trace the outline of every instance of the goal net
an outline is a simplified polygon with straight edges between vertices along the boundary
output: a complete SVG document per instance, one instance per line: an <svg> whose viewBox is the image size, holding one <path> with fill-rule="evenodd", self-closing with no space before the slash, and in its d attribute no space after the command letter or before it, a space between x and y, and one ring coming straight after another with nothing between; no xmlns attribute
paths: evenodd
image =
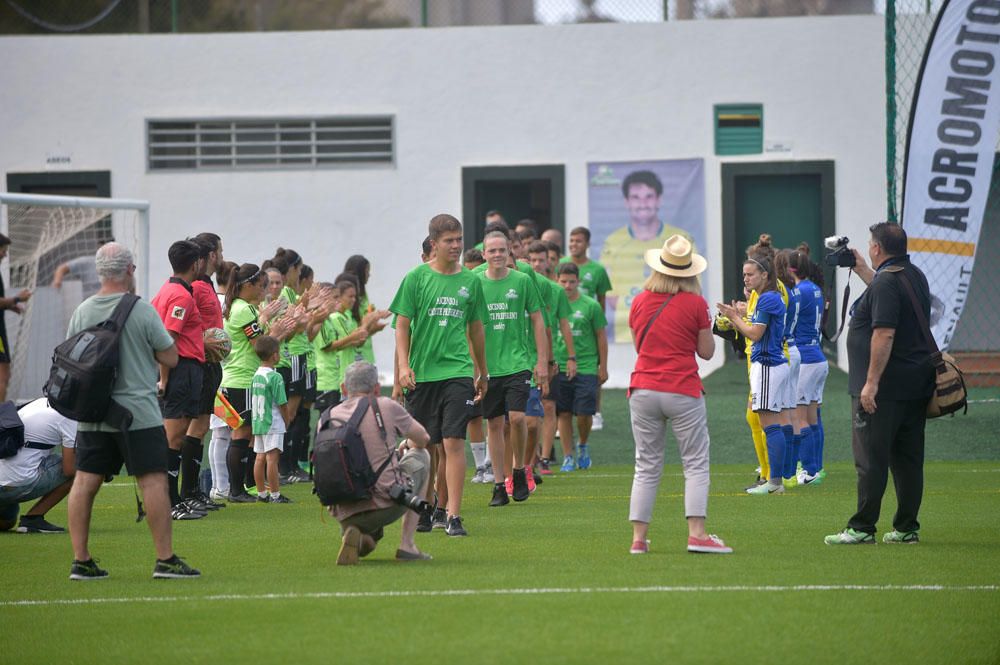
<svg viewBox="0 0 1000 665"><path fill-rule="evenodd" d="M3 274L7 297L12 297L23 289L29 289L33 296L21 306L21 314L9 310L4 313L11 360L11 377L6 398L19 402L39 397L50 368L53 349L65 339L68 323L76 307L99 289L94 260L95 252L102 244L114 240L128 247L135 257L138 295L145 295L148 287L148 202L114 199L0 193L0 226L11 241Z"/></svg>

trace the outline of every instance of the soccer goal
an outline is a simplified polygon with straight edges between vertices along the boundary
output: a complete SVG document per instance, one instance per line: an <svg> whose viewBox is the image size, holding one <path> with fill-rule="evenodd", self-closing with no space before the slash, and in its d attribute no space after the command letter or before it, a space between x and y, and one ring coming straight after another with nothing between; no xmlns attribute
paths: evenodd
<svg viewBox="0 0 1000 665"><path fill-rule="evenodd" d="M23 313L6 312L6 326L11 356L11 378L6 398L24 402L39 396L50 369L53 349L64 340L69 320L76 307L99 288L94 263L95 251L104 243L114 240L130 248L136 258L136 293L143 297L148 291L148 201L6 193L0 192L0 226L11 241L3 276L8 297L25 288L32 290L32 298L22 305Z"/></svg>

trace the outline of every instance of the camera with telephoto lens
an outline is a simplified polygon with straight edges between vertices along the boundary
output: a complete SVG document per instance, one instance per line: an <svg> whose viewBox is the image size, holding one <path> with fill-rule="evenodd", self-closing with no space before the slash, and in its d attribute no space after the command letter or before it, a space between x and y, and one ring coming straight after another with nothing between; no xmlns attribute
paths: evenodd
<svg viewBox="0 0 1000 665"><path fill-rule="evenodd" d="M856 258L853 252L848 248L849 240L847 236L831 236L824 239L824 244L828 252L825 257L825 261L826 265L836 267L845 267L852 268L856 266Z"/></svg>
<svg viewBox="0 0 1000 665"><path fill-rule="evenodd" d="M396 504L410 509L416 512L430 515L433 511L433 505L424 500L413 492L410 488L398 483L394 483L389 490L389 496Z"/></svg>

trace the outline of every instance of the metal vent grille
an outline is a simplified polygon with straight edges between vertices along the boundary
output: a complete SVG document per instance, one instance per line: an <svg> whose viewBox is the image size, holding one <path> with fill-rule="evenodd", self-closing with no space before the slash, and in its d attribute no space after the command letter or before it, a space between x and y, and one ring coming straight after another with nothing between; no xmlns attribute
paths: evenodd
<svg viewBox="0 0 1000 665"><path fill-rule="evenodd" d="M392 164L394 159L394 129L392 116L366 117L267 118L237 119L147 120L147 166L150 171L198 170L309 169L347 165Z"/></svg>

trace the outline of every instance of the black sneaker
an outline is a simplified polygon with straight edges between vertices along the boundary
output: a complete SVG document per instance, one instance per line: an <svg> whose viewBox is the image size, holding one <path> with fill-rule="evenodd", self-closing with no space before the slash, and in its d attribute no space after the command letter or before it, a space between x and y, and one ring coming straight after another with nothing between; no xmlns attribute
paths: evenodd
<svg viewBox="0 0 1000 665"><path fill-rule="evenodd" d="M261 503L269 503L270 499L269 495L267 496L259 494L258 494L256 498L256 502Z"/></svg>
<svg viewBox="0 0 1000 665"><path fill-rule="evenodd" d="M69 579L80 581L104 579L108 577L109 573L105 570L100 568L95 560L90 559L86 561L74 560L72 564Z"/></svg>
<svg viewBox="0 0 1000 665"><path fill-rule="evenodd" d="M19 525L15 530L19 533L65 533L66 529L62 527L52 524L46 521L43 516L29 516L25 515L20 518Z"/></svg>
<svg viewBox="0 0 1000 665"><path fill-rule="evenodd" d="M271 495L269 499L269 503L280 504L288 504L294 502L285 495L279 494L277 495Z"/></svg>
<svg viewBox="0 0 1000 665"><path fill-rule="evenodd" d="M506 491L505 484L501 482L502 483L495 483L492 498L489 504L490 507L500 507L509 504L510 500Z"/></svg>
<svg viewBox="0 0 1000 665"><path fill-rule="evenodd" d="M182 502L172 507L171 514L172 519L176 521L189 520L197 520L205 517L205 513L197 513L192 511L186 504Z"/></svg>
<svg viewBox="0 0 1000 665"><path fill-rule="evenodd" d="M308 473L300 468L293 471L290 475L294 475L298 478L299 482L309 482L312 480Z"/></svg>
<svg viewBox="0 0 1000 665"><path fill-rule="evenodd" d="M256 503L256 498L244 492L236 495L230 495L227 499L229 503Z"/></svg>
<svg viewBox="0 0 1000 665"><path fill-rule="evenodd" d="M448 525L447 515L445 509L441 508L436 508L433 513L431 521L432 527L434 529L446 529Z"/></svg>
<svg viewBox="0 0 1000 665"><path fill-rule="evenodd" d="M200 514L204 517L208 514L209 510L201 501L192 497L183 501L183 503L192 513Z"/></svg>
<svg viewBox="0 0 1000 665"><path fill-rule="evenodd" d="M543 483L543 479L537 468L533 467L531 469L533 479L535 484L539 485Z"/></svg>
<svg viewBox="0 0 1000 665"><path fill-rule="evenodd" d="M513 469L512 478L513 476L513 492L512 497L514 501L520 502L529 498L530 494L526 474L526 469L523 468L519 469Z"/></svg>
<svg viewBox="0 0 1000 665"><path fill-rule="evenodd" d="M460 516L453 516L448 519L447 526L445 530L446 534L455 537L469 535L463 526Z"/></svg>
<svg viewBox="0 0 1000 665"><path fill-rule="evenodd" d="M183 579L200 577L200 571L191 567L179 557L175 554L169 560L161 560L157 559L153 574L153 579Z"/></svg>
<svg viewBox="0 0 1000 665"><path fill-rule="evenodd" d="M430 513L424 512L419 514L418 523L416 529L417 532L430 532L432 529L432 521Z"/></svg>
<svg viewBox="0 0 1000 665"><path fill-rule="evenodd" d="M207 495L199 490L197 490L191 496L202 504L210 511L218 510L227 507L224 503L214 501Z"/></svg>

